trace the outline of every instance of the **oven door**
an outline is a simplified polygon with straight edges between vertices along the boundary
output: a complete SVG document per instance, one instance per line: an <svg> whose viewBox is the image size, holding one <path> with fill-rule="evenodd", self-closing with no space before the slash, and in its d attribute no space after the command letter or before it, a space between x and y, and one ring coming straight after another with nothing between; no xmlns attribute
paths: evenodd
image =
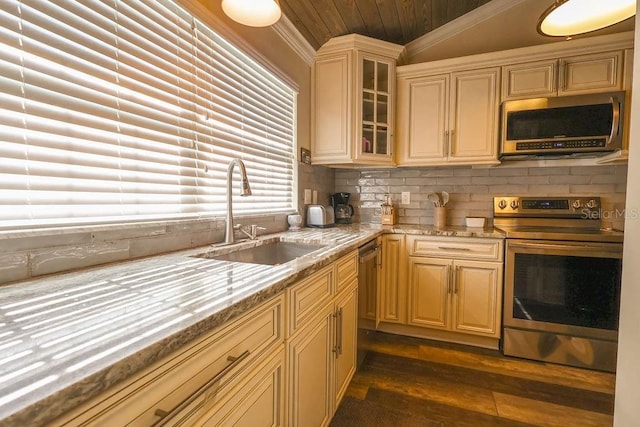
<svg viewBox="0 0 640 427"><path fill-rule="evenodd" d="M615 341L617 337L622 261L622 244L610 243L572 242L508 239L506 247L504 321L505 327L548 332L573 336Z"/></svg>

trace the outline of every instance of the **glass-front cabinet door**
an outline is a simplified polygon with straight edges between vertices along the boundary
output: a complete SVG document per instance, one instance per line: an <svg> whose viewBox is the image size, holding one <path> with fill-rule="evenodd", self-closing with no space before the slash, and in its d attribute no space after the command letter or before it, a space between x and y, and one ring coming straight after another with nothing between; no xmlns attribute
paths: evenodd
<svg viewBox="0 0 640 427"><path fill-rule="evenodd" d="M360 55L361 77L361 85L359 85L361 103L360 107L359 138L358 157L365 158L392 159L392 131L393 127L391 109L393 98L393 88L395 63L387 59L363 55Z"/></svg>

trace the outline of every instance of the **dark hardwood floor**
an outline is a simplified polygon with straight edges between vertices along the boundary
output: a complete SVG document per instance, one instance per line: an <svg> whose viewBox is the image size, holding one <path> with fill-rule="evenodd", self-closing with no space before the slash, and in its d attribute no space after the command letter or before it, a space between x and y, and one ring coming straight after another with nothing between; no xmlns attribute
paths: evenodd
<svg viewBox="0 0 640 427"><path fill-rule="evenodd" d="M498 351L399 336L377 332L369 335L366 355L331 423L331 427L385 427L512 426L612 426L613 420L615 374L606 373L502 356Z"/></svg>

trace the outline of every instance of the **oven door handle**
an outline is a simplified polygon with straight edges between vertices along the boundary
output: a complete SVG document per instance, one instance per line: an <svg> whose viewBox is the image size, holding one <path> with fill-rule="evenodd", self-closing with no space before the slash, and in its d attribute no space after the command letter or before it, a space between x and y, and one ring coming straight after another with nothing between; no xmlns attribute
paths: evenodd
<svg viewBox="0 0 640 427"><path fill-rule="evenodd" d="M580 244L570 245L559 243L541 243L537 242L517 243L512 242L514 241L509 241L508 244L509 248L543 248L550 249L573 250L596 250L601 252L610 253L621 253L621 249L595 244Z"/></svg>

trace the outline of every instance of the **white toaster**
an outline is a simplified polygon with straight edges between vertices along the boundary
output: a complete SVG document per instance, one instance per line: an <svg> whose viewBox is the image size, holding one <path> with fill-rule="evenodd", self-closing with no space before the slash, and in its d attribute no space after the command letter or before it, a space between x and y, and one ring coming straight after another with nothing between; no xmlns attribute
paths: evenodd
<svg viewBox="0 0 640 427"><path fill-rule="evenodd" d="M334 226L334 211L331 206L315 205L308 205L307 210L307 226L312 227L319 227L321 228Z"/></svg>

